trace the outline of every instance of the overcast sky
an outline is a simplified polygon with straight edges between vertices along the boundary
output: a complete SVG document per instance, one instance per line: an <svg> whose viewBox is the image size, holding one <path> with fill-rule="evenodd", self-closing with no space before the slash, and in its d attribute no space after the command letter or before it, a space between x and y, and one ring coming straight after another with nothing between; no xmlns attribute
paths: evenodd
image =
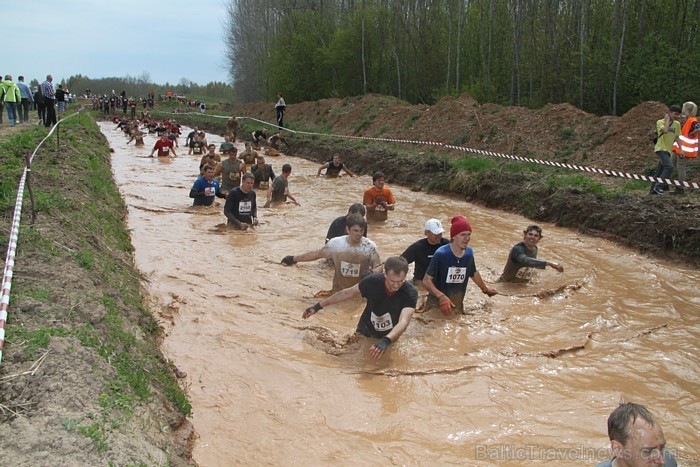
<svg viewBox="0 0 700 467"><path fill-rule="evenodd" d="M178 84L183 77L200 84L216 81L230 82L226 67L223 36L227 0L115 0L4 0L1 2L3 47L0 62L0 72L3 77L9 73L16 82L17 75L24 75L26 83L35 78L42 82L48 74L53 74L55 84L73 75L80 74L92 78L132 76L137 78L147 71L152 82Z"/></svg>

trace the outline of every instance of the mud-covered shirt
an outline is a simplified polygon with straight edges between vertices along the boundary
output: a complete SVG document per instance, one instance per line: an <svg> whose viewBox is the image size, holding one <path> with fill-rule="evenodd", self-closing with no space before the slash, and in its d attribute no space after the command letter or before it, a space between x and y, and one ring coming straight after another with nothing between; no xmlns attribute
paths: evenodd
<svg viewBox="0 0 700 467"><path fill-rule="evenodd" d="M348 240L348 236L344 235L330 240L322 249L325 258L333 260L335 269L333 281L333 292L356 285L360 280L364 276L381 263L380 255L374 242L362 236L360 242L356 245L352 245Z"/></svg>
<svg viewBox="0 0 700 467"><path fill-rule="evenodd" d="M536 259L538 251L537 245L533 250L529 250L523 241L513 246L502 274L497 282L510 282L523 283L531 280L533 273L533 268L542 269L546 268L547 262L545 261Z"/></svg>
<svg viewBox="0 0 700 467"><path fill-rule="evenodd" d="M367 337L380 338L387 335L396 325L399 321L401 311L405 308L416 308L418 293L414 286L406 281L396 293L390 294L387 290L385 284L385 275L381 273L376 273L368 276L359 283L359 289L362 296L368 301L357 325L357 332Z"/></svg>

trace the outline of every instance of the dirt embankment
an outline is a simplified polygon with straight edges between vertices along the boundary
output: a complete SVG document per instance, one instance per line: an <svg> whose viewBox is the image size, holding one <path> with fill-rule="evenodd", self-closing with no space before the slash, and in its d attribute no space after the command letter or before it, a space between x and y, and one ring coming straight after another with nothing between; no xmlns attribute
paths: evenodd
<svg viewBox="0 0 700 467"><path fill-rule="evenodd" d="M61 145L57 150L55 137L36 155L29 181L36 205L36 222L31 225L30 195L26 192L0 376L0 464L9 465L192 465L190 458L194 432L186 416L190 409L184 390L179 387L172 367L159 352L159 325L142 302L140 276L133 263L132 249L125 223L126 209L111 176L109 151L105 140L90 117L80 116L61 126ZM11 129L0 126L0 169L14 192L24 158L47 132L35 122ZM0 248L5 256L14 200L3 203L4 216Z"/></svg>
<svg viewBox="0 0 700 467"><path fill-rule="evenodd" d="M483 164L465 168L458 160L467 157L465 152L438 149L434 146L372 142L288 133L293 155L323 162L334 152L341 153L344 161L355 171L368 174L379 169L385 172L392 183L401 183L416 190L445 192L491 207L520 213L536 221L546 221L610 239L662 257L667 257L700 266L700 197L694 191L678 196L651 197L647 193L647 184L564 169L553 170L540 165L511 162L503 158L487 157ZM584 112L569 104L552 104L536 110L479 103L467 95L446 98L432 106L407 104L395 99L371 95L363 97L305 102L288 106L284 124L290 128L312 132L379 138L392 138L438 142L551 161L651 175L657 164L651 137L656 121L664 115L667 106L658 102L644 102L620 117L600 117ZM212 113L251 117L273 123L274 113L269 102L214 109ZM239 119L243 126L243 137L262 124L246 119ZM700 164L694 161L689 164L688 178L697 181L700 175ZM224 121L202 123L213 131L224 132Z"/></svg>

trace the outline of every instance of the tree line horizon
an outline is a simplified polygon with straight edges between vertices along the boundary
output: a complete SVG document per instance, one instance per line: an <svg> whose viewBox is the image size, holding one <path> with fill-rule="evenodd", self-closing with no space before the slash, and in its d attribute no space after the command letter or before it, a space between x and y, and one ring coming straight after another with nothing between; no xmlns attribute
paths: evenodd
<svg viewBox="0 0 700 467"><path fill-rule="evenodd" d="M92 79L78 74L67 79L69 90L81 93L87 88L98 94L125 91L128 95L145 96L149 90L221 100L239 104L262 101L275 102L280 91L289 103L372 94L392 96L412 104L433 104L444 97L467 93L480 102L540 108L547 104L567 102L587 112L600 115L620 115L643 101L660 101L670 105L700 98L696 64L700 62L700 46L696 34L700 16L700 0L261 0L228 0L224 27L230 83L216 82L200 85L182 77L177 84L153 84L147 72L138 77Z"/></svg>
<svg viewBox="0 0 700 467"><path fill-rule="evenodd" d="M602 115L620 115L642 102L650 100L673 104L700 98L697 65L700 61L700 45L696 34L700 17L700 0L270 0L228 0L225 24L226 57L237 102L275 101L279 91L288 103L371 94L389 95L413 104L433 104L444 97L468 93L480 102L540 108L546 104L567 102L587 112Z"/></svg>

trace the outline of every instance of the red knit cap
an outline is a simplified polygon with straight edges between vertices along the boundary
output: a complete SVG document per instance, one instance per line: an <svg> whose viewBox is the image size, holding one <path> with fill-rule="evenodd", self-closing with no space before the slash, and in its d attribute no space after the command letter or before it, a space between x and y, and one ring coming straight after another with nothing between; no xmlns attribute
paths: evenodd
<svg viewBox="0 0 700 467"><path fill-rule="evenodd" d="M459 215L452 218L451 223L450 234L451 238L453 238L462 232L467 231L472 232L472 227L465 217Z"/></svg>

